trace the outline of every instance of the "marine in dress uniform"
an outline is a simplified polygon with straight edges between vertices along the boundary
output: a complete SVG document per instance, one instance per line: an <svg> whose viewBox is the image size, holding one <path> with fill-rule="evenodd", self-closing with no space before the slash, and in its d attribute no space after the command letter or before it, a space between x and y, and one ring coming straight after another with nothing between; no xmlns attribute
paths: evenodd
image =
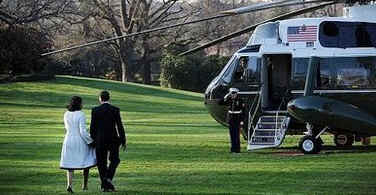
<svg viewBox="0 0 376 195"><path fill-rule="evenodd" d="M239 90L236 88L230 88L229 93L225 96L224 101L225 104L229 105L228 115L229 125L229 132L231 143L231 148L230 152L236 153L240 153L240 124L242 120L244 112L244 105L241 99L238 95Z"/></svg>

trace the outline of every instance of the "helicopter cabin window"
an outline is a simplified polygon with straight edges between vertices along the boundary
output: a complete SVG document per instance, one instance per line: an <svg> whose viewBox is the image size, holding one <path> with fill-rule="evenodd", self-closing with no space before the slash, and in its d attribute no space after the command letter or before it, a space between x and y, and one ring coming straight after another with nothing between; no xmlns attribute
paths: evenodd
<svg viewBox="0 0 376 195"><path fill-rule="evenodd" d="M309 60L309 58L293 58L293 62L291 78L290 86L291 86L293 90L302 90L304 89L306 76Z"/></svg>
<svg viewBox="0 0 376 195"><path fill-rule="evenodd" d="M376 47L376 23L354 22L348 22L330 21L326 21L320 24L320 32L319 39L320 43L323 47L342 48L368 47Z"/></svg>
<svg viewBox="0 0 376 195"><path fill-rule="evenodd" d="M330 68L329 63L323 63L326 59L322 59L322 62L320 60L319 67L319 73L317 76L316 90L317 89L330 89L331 87L331 82L332 84L331 77L331 72Z"/></svg>
<svg viewBox="0 0 376 195"><path fill-rule="evenodd" d="M320 58L319 69L316 79L315 85L315 89L335 90L358 89L376 89L376 57L337 57L335 58ZM294 58L293 62L291 84L293 90L303 90L305 85L305 80L308 66L309 62L309 58Z"/></svg>
<svg viewBox="0 0 376 195"><path fill-rule="evenodd" d="M376 57L345 57L341 58L332 58L328 61L333 68L333 89L365 89L376 88Z"/></svg>

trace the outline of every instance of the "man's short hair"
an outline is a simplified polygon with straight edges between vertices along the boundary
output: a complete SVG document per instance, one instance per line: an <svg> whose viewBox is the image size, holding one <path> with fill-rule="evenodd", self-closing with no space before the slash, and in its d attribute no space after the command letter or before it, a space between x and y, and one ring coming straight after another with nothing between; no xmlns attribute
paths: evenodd
<svg viewBox="0 0 376 195"><path fill-rule="evenodd" d="M105 102L103 101L109 101L110 97L110 95L108 91L102 91L100 94L101 101Z"/></svg>

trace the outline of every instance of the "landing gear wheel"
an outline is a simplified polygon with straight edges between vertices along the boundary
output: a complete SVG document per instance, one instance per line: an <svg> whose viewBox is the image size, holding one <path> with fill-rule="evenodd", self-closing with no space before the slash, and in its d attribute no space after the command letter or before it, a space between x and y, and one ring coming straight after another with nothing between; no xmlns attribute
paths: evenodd
<svg viewBox="0 0 376 195"><path fill-rule="evenodd" d="M322 146L321 142L317 139L316 140L313 136L307 135L303 137L302 137L299 143L299 149L305 154L316 154L320 152Z"/></svg>
<svg viewBox="0 0 376 195"><path fill-rule="evenodd" d="M343 147L352 146L354 142L354 136L350 134L335 134L334 137L334 143L335 143L337 147Z"/></svg>

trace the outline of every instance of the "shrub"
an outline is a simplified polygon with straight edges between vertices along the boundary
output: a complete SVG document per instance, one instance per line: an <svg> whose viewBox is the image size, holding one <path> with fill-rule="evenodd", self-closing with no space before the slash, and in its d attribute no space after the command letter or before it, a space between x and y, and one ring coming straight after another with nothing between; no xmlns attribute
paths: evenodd
<svg viewBox="0 0 376 195"><path fill-rule="evenodd" d="M28 28L19 26L14 26L10 27L6 27L0 28L0 50L1 72L10 73L14 75L19 74L25 74L36 73L41 72L48 63L49 63L50 59L46 57L41 57L40 54L46 52L50 49L51 45L47 38L43 34L37 30L32 28Z"/></svg>
<svg viewBox="0 0 376 195"><path fill-rule="evenodd" d="M177 89L181 89L199 92L203 92L212 79L214 79L219 73L223 67L226 63L228 59L227 57L215 56L209 56L207 57L201 54L190 55L189 57L181 56L176 55L180 52L166 50L163 55L161 61L161 75L160 79L162 87L168 87Z"/></svg>
<svg viewBox="0 0 376 195"><path fill-rule="evenodd" d="M161 62L161 86L173 88L178 89L183 89L188 90L195 91L196 77L195 79L196 74L195 65L185 57L176 56L170 53L163 55Z"/></svg>
<svg viewBox="0 0 376 195"><path fill-rule="evenodd" d="M199 74L199 78L200 82L197 86L200 92L203 92L209 84L221 71L228 61L229 57L220 56L216 55L206 56L205 58L200 66Z"/></svg>

